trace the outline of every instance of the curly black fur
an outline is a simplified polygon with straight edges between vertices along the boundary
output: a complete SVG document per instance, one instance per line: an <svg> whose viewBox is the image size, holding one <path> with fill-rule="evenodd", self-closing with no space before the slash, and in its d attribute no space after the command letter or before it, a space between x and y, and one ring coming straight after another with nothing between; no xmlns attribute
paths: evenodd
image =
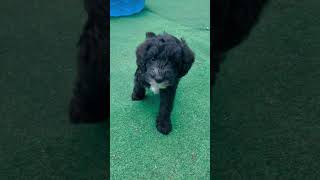
<svg viewBox="0 0 320 180"><path fill-rule="evenodd" d="M173 36L166 33L158 35L156 35L152 32L147 32L145 41L137 47L136 56L137 69L135 73L134 86L132 96L132 100L142 100L145 96L146 91L145 88L151 88L156 93L160 92L160 108L158 116L156 120L156 126L159 132L165 134L169 134L172 128L170 117L172 111L175 94L180 79L187 74L194 61L194 54L183 39L179 40Z"/></svg>
<svg viewBox="0 0 320 180"><path fill-rule="evenodd" d="M214 84L217 72L218 74L220 64L227 51L233 48L239 44L246 39L250 32L252 28L257 22L260 14L268 0L214 0L212 7L213 17L212 21L213 31L212 38L213 40L211 45L213 48L213 75L211 83Z"/></svg>
<svg viewBox="0 0 320 180"><path fill-rule="evenodd" d="M75 123L84 122L95 122L104 120L108 115L107 105L109 102L107 90L109 89L109 78L107 70L109 69L109 64L107 61L107 50L109 49L108 45L107 32L108 25L107 18L108 14L107 9L107 0L85 0L84 4L87 15L87 19L82 32L78 46L79 45L77 75L75 85L73 92L73 96L71 100L69 114L71 121Z"/></svg>

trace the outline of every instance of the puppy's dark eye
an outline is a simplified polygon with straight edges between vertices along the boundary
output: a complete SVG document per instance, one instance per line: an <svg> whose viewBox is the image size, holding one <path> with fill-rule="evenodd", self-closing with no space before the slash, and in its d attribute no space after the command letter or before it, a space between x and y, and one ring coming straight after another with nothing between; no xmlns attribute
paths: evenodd
<svg viewBox="0 0 320 180"><path fill-rule="evenodd" d="M155 61L155 60L154 56L152 59L151 57L151 61Z"/></svg>

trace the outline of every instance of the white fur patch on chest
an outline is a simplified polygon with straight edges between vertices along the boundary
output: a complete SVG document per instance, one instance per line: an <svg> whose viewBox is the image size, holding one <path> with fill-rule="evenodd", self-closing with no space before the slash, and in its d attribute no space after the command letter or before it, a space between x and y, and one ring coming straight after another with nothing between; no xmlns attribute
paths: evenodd
<svg viewBox="0 0 320 180"><path fill-rule="evenodd" d="M155 84L150 86L151 91L155 94L159 94L159 87Z"/></svg>
<svg viewBox="0 0 320 180"><path fill-rule="evenodd" d="M168 85L168 83L167 82L157 83L155 81L151 81L150 83L150 87L151 91L155 94L159 94L160 89L165 89Z"/></svg>

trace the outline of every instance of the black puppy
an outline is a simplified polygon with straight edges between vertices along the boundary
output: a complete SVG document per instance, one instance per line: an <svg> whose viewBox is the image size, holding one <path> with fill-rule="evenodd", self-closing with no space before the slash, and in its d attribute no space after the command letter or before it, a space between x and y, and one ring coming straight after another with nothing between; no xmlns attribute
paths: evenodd
<svg viewBox="0 0 320 180"><path fill-rule="evenodd" d="M174 98L179 81L190 69L194 61L194 54L183 39L179 40L173 36L166 33L157 35L152 32L147 32L145 41L137 47L136 56L137 69L135 73L134 86L132 96L132 100L142 100L145 96L146 91L145 88L150 88L155 94L160 93L160 108L158 116L156 120L156 126L159 132L168 135L172 128L170 117L173 106Z"/></svg>
<svg viewBox="0 0 320 180"><path fill-rule="evenodd" d="M261 13L268 0L214 0L212 5L213 9L211 11L213 12L212 21L212 25L213 29L211 34L213 40L211 44L213 48L213 71L211 81L212 86L215 83L216 75L219 71L219 67L227 52L231 49L238 45L244 40L246 39L254 25L258 22L259 16Z"/></svg>
<svg viewBox="0 0 320 180"><path fill-rule="evenodd" d="M73 96L71 100L69 114L71 121L75 123L84 122L96 122L104 120L108 115L107 105L109 102L108 95L109 77L108 73L109 65L107 61L107 50L109 49L109 45L107 37L107 31L108 27L107 16L109 16L107 9L109 5L106 0L84 0L84 4L87 15L87 20L84 26L78 45L79 45L77 75L75 85L73 92Z"/></svg>

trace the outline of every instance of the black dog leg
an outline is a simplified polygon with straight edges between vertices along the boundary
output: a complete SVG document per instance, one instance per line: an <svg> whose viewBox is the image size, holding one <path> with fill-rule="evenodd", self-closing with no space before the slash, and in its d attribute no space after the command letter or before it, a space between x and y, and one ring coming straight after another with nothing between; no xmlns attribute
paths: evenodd
<svg viewBox="0 0 320 180"><path fill-rule="evenodd" d="M225 58L225 55L223 54L218 54L217 56L217 54L213 56L213 69L211 78L210 82L211 86L214 86L217 78L217 74L219 73L220 69L220 65Z"/></svg>
<svg viewBox="0 0 320 180"><path fill-rule="evenodd" d="M165 89L161 89L160 92L160 109L156 122L156 126L159 132L160 132L163 134L169 134L172 129L171 120L170 118L173 107L174 98L176 93L176 87L178 86L170 86Z"/></svg>
<svg viewBox="0 0 320 180"><path fill-rule="evenodd" d="M79 123L96 122L106 120L109 111L107 108L109 102L108 95L109 77L108 73L109 67L109 63L107 60L107 51L109 48L109 44L107 38L107 28L108 24L106 20L109 15L106 10L107 6L107 0L84 0L84 5L87 15L87 20L82 32L78 46L79 46L78 57L77 75L73 91L73 96L71 100L69 112L70 120L74 123Z"/></svg>
<svg viewBox="0 0 320 180"><path fill-rule="evenodd" d="M103 121L108 116L107 112L107 105L108 101L107 96L107 88L108 82L106 69L107 71L106 52L105 54L106 42L105 44L106 39L102 36L100 30L95 26L90 26L87 24L85 29L82 35L79 43L78 68L77 77L74 89L73 98L71 99L69 117L70 115L70 120L74 123L79 123L94 122Z"/></svg>
<svg viewBox="0 0 320 180"><path fill-rule="evenodd" d="M145 96L146 91L144 85L142 84L142 80L140 80L139 71L139 69L137 69L135 75L134 87L132 95L132 100L136 101L137 100L142 100Z"/></svg>

